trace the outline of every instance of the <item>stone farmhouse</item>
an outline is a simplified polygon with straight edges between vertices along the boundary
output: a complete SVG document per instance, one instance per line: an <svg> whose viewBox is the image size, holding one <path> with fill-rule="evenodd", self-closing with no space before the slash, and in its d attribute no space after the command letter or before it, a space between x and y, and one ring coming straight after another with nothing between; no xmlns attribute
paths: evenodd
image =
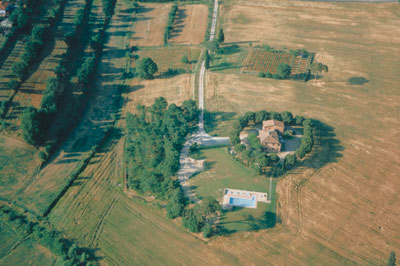
<svg viewBox="0 0 400 266"><path fill-rule="evenodd" d="M279 134L282 134L284 131L284 123L280 121L276 120L265 120L267 121L263 121L262 130L259 130L259 137L260 143L264 146L266 151L269 152L280 152L282 147Z"/></svg>

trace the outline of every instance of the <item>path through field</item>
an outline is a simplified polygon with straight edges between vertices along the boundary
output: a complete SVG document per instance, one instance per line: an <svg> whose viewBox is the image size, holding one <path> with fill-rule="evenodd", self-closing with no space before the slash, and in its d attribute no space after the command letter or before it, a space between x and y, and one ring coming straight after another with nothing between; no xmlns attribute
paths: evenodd
<svg viewBox="0 0 400 266"><path fill-rule="evenodd" d="M204 84L206 71L205 67L205 63L203 59L200 70L199 79L199 104L200 114L199 118L198 131L189 137L185 143L180 156L180 169L177 174L183 190L189 199L194 202L198 201L188 182L189 178L196 173L203 170L201 161L189 157L190 147L195 143L201 146L222 145L229 144L229 137L217 137L211 136L205 132L204 127ZM218 0L215 0L212 24L211 29L210 38L210 42L214 39L218 10Z"/></svg>

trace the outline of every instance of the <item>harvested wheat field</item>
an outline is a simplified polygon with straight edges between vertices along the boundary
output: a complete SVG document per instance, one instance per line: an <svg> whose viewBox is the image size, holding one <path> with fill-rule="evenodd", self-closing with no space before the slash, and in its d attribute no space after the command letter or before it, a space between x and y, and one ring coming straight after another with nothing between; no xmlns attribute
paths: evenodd
<svg viewBox="0 0 400 266"><path fill-rule="evenodd" d="M232 241L228 242L218 238L212 245L237 255L243 265L250 252L254 264L261 264L267 257L269 263L279 265L323 264L330 265L356 264L367 265L382 264L391 250L400 251L399 225L400 198L398 192L400 188L400 143L396 141L399 137L400 118L400 82L397 71L400 67L400 60L392 55L400 53L400 7L396 4L367 4L284 2L279 1L259 2L230 1L225 11L226 39L231 42L242 40L259 40L272 46L281 44L291 48L304 48L317 54L316 60L328 65L329 71L322 79L305 83L297 81L282 81L258 78L250 75L225 75L209 73L207 77L206 107L209 111L241 112L265 109L279 111L289 110L293 113L320 120L319 135L314 153L319 154L313 163L302 164L294 171L279 181L277 188L279 198L278 211L283 223L277 228L252 234L232 236ZM356 84L351 82L356 76L364 82Z"/></svg>
<svg viewBox="0 0 400 266"><path fill-rule="evenodd" d="M177 12L177 16L174 23L173 28L169 42L173 44L190 44L194 45L199 44L203 41L207 26L208 11L208 7L204 5L185 5L179 7Z"/></svg>
<svg viewBox="0 0 400 266"><path fill-rule="evenodd" d="M194 80L194 76L189 74L184 74L173 77L156 79L152 80L134 80L130 81L126 94L123 96L126 98L124 110L128 112L135 112L138 104L145 105L147 106L153 104L155 99L158 97L165 97L168 102L180 105L184 101L193 98Z"/></svg>
<svg viewBox="0 0 400 266"><path fill-rule="evenodd" d="M159 46L164 44L163 40L165 28L167 23L168 15L172 5L170 4L143 4L141 3L138 11L134 18L134 32L130 44L132 46Z"/></svg>

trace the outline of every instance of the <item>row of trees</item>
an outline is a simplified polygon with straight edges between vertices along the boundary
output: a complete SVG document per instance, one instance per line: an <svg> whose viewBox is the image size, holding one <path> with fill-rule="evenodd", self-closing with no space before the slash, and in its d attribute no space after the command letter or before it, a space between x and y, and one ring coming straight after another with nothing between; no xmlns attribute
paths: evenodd
<svg viewBox="0 0 400 266"><path fill-rule="evenodd" d="M24 48L24 52L20 58L20 61L16 62L12 67L13 73L16 75L20 82L23 82L27 77L30 68L32 64L36 63L43 48L46 42L49 31L48 27L37 26L33 28L31 35Z"/></svg>
<svg viewBox="0 0 400 266"><path fill-rule="evenodd" d="M233 125L230 135L231 143L233 146L235 151L244 161L246 165L251 167L259 173L265 173L265 167L270 167L269 174L276 176L283 174L285 170L292 169L296 164L300 160L308 153L311 152L314 142L313 136L314 132L312 121L301 116L293 116L291 112L285 111L280 113L276 112L269 112L265 110L255 112L247 112L236 120ZM282 165L279 162L279 157L275 154L266 154L256 135L250 135L248 138L249 145L247 147L241 144L239 136L241 131L250 123L256 124L269 119L273 119L281 121L287 125L290 124L303 126L303 135L300 146L293 155L287 155Z"/></svg>
<svg viewBox="0 0 400 266"><path fill-rule="evenodd" d="M31 221L24 215L19 214L8 206L0 206L0 219L13 229L22 239L29 235L37 242L50 250L53 254L57 256L57 265L84 265L88 266L97 264L93 257L88 254L84 249L79 247L70 240L64 238L56 231L50 230L36 222Z"/></svg>
<svg viewBox="0 0 400 266"><path fill-rule="evenodd" d="M175 2L172 6L170 11L168 15L168 19L166 27L164 33L164 44L165 46L168 42L169 37L170 39L170 35L173 29L173 25L176 15L176 11L177 13L178 7L177 2Z"/></svg>
<svg viewBox="0 0 400 266"><path fill-rule="evenodd" d="M282 63L280 63L277 68L277 72L276 74L272 74L269 72L264 73L262 72L259 73L259 77L267 78L280 79L289 79L290 77L291 72L291 68L288 64Z"/></svg>
<svg viewBox="0 0 400 266"><path fill-rule="evenodd" d="M23 80L25 80L32 64L37 63L41 51L48 40L49 34L59 19L65 5L65 0L53 0L51 5L52 7L48 12L48 26L37 26L33 28L20 61L16 63L12 66L12 71L17 75L18 80L13 79L8 82L8 90L16 92ZM34 4L32 1L22 1L20 2L25 5L20 6L11 14L10 19L13 23L13 29L9 36L7 36L0 50L0 54L4 52L7 48L14 41L18 34L26 31L31 28L31 19L38 12L37 7L38 2ZM13 96L11 94L7 101L3 101L0 106L0 117L5 118L10 106Z"/></svg>
<svg viewBox="0 0 400 266"><path fill-rule="evenodd" d="M76 51L83 47L82 41L79 38L87 26L91 3L91 0L88 0L84 8L80 10L75 14L74 21L74 31L68 32L65 36L65 41L68 47L67 52L62 55L62 59L55 69L55 77L51 78L47 81L39 109L32 107L25 109L21 117L21 127L24 140L29 143L37 146L42 144L46 138L48 129L51 122L55 117L57 113L65 103L63 99L68 99L71 105L76 104L72 95L71 84L70 82L71 74L69 70L72 59L72 55L76 53ZM47 155L41 154L42 159L46 159ZM52 147L49 147L45 154L48 154ZM33 30L31 35L34 35L35 30Z"/></svg>
<svg viewBox="0 0 400 266"><path fill-rule="evenodd" d="M105 30L108 26L110 19L109 14L112 14L114 6L107 4L108 8L103 10L106 20L102 29L97 32L92 34L90 41L90 45L94 52L87 57L80 66L74 63L78 58L85 47L86 38L81 37L88 33L88 24L92 0L87 0L85 7L76 13L74 20L75 27L73 31L65 34L65 41L68 47L67 52L63 54L60 63L55 69L55 78L48 79L39 110L33 107L25 109L21 118L21 128L24 139L29 143L37 146L42 144L46 139L48 129L51 122L62 109L64 113L68 109L73 114L68 116L70 119L65 121L64 126L59 129L58 139L47 144L44 151L40 154L43 161L46 160L53 150L55 145L65 133L70 124L74 118L76 113L79 109L79 103L83 101L92 82L94 80L97 67L100 61L105 40ZM71 81L75 67L79 67L77 71L77 85L81 90L84 97L72 95L72 88L74 85ZM115 0L103 0L115 5ZM67 103L68 101L68 108L62 108Z"/></svg>

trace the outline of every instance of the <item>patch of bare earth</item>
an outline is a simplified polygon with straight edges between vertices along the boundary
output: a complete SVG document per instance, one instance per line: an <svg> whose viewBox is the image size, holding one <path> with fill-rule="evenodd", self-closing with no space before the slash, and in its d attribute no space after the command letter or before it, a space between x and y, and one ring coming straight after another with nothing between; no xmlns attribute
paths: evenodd
<svg viewBox="0 0 400 266"><path fill-rule="evenodd" d="M185 5L178 8L177 14L169 42L175 44L199 44L203 41L207 26L208 10L207 6L203 5Z"/></svg>

